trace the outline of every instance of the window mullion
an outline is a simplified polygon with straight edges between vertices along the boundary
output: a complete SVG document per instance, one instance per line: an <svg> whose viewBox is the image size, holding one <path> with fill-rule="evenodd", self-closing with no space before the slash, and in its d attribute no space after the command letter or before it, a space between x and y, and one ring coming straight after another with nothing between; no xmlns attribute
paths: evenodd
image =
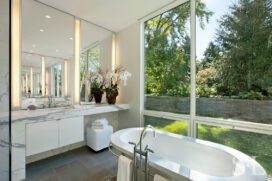
<svg viewBox="0 0 272 181"><path fill-rule="evenodd" d="M191 74L190 73L191 82L190 101L190 119L188 132L190 137L196 137L196 125L194 124L194 120L196 113L196 62L195 64L196 58L196 7L196 2L195 0L191 0L190 3L191 12L190 21L190 35L191 39L190 58L190 62L191 62L190 66L190 70Z"/></svg>

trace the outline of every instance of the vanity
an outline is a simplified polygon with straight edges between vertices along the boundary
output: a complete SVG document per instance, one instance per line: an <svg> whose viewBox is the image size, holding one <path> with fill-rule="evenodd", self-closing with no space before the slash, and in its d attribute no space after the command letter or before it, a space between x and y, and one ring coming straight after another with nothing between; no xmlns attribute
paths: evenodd
<svg viewBox="0 0 272 181"><path fill-rule="evenodd" d="M95 104L91 105L76 105L64 107L39 109L35 110L25 110L13 111L12 116L12 133L17 133L12 135L12 174L12 180L21 180L25 178L25 168L26 164L74 149L86 145L85 136L85 129L88 124L92 120L105 115L108 115L109 120L109 124L112 124L116 131L118 128L118 114L129 109L129 104L118 104L114 105L104 104Z"/></svg>

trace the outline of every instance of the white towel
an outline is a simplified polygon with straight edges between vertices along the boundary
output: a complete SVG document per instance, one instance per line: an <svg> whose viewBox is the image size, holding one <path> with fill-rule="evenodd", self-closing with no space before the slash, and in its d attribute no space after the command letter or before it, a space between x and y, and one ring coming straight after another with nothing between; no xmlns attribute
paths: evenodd
<svg viewBox="0 0 272 181"><path fill-rule="evenodd" d="M132 160L131 160L128 158L124 156L120 155L118 161L118 166L117 181L131 181L132 175Z"/></svg>
<svg viewBox="0 0 272 181"><path fill-rule="evenodd" d="M94 122L90 125L93 126L104 126L104 124L98 122Z"/></svg>
<svg viewBox="0 0 272 181"><path fill-rule="evenodd" d="M92 125L108 125L108 120L104 118L100 118L102 119L98 119L92 122Z"/></svg>
<svg viewBox="0 0 272 181"><path fill-rule="evenodd" d="M104 126L102 125L92 125L92 128L95 129L104 129Z"/></svg>
<svg viewBox="0 0 272 181"><path fill-rule="evenodd" d="M169 181L169 180L157 174L155 174L154 179L154 181Z"/></svg>

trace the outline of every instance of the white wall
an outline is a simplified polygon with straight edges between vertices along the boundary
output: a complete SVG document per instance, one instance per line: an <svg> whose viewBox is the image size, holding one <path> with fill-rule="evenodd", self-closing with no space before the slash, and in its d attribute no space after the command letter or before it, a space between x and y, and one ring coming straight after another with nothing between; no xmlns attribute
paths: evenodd
<svg viewBox="0 0 272 181"><path fill-rule="evenodd" d="M131 107L130 110L119 113L119 129L131 127L139 127L140 125L140 66L141 68L140 59L140 23L136 23L121 31L116 34L116 64L125 67L128 71L132 73L132 77L130 77L127 83L126 87L121 86L120 89L118 99L117 98L118 103L129 103Z"/></svg>

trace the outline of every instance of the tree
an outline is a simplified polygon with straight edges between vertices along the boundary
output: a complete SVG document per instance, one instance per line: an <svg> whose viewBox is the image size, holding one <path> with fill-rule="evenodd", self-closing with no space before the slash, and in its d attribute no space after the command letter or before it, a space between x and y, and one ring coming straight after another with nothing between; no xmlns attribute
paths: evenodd
<svg viewBox="0 0 272 181"><path fill-rule="evenodd" d="M188 22L190 15L190 3L188 2L145 22L145 67L146 87L147 93L151 93L159 95L171 94L172 95L188 95L189 93L188 89L190 85L190 37L186 25ZM196 14L200 20L201 27L204 27L204 21L208 22L209 18L212 14L212 12L206 10L206 5L200 0L198 0L196 4Z"/></svg>
<svg viewBox="0 0 272 181"><path fill-rule="evenodd" d="M271 44L272 30L272 0L239 0L237 4L232 5L230 8L230 14L225 14L219 21L220 27L217 31L216 45L222 50L222 56L218 56L215 66L218 74L218 89L222 94L231 95L237 95L239 92L252 90L265 92L270 87L272 87L272 48Z"/></svg>

